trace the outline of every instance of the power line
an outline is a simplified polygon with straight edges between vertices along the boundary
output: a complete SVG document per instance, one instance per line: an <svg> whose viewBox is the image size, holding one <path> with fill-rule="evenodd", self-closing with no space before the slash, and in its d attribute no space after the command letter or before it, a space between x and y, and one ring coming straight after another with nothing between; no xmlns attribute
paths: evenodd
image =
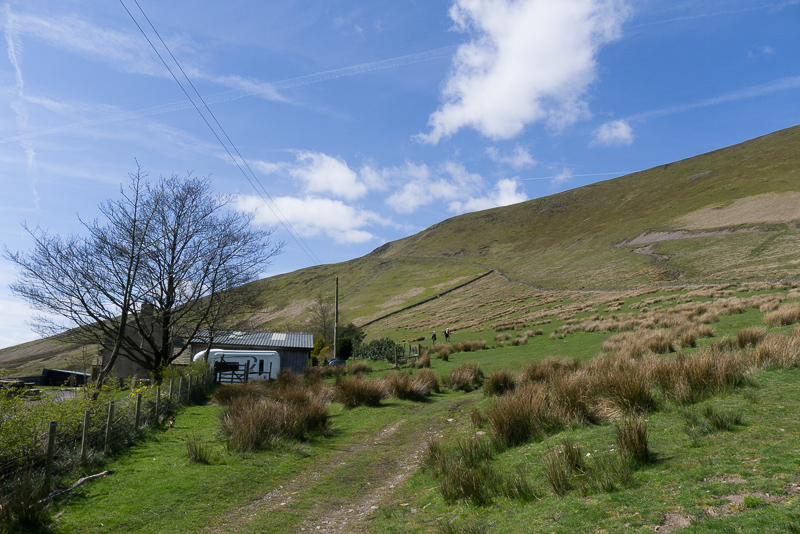
<svg viewBox="0 0 800 534"><path fill-rule="evenodd" d="M118 0L156 54L213 134L228 155L265 204L297 244L313 262L319 265L321 262L284 215L255 174L206 103L152 23L136 0L134 2L155 34L187 81L224 137L238 156L239 160L233 155L225 143L190 95L141 26L122 0ZM251 174L249 176L240 164L239 159Z"/></svg>

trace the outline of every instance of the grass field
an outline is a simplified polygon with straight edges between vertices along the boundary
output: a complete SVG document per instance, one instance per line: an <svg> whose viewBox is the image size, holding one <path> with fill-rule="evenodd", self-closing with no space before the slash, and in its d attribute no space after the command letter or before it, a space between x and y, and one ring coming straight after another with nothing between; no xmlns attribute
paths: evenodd
<svg viewBox="0 0 800 534"><path fill-rule="evenodd" d="M781 365L769 347L799 337L790 313L800 296L792 284L747 284L601 293L518 291L510 308L501 296L487 303L468 290L450 295L425 313L393 319L395 339L404 339L446 316L459 326L458 316L469 305L494 308L491 321L455 330L453 341L484 340L488 350L450 353L447 362L431 354L431 369L444 381L467 361L478 365L487 379L501 369L518 378L531 363L557 357L589 369L628 337L642 341L655 331L672 342L672 351L623 358L627 365L645 361L683 362L706 353L747 362L745 380L684 401L651 384L646 407L625 411L603 399L596 421L569 420L513 445L490 445L497 432L490 418L496 403L513 395L488 396L479 388L467 393L445 389L420 401L386 398L375 408L362 406L347 410L337 401L330 402L327 430L275 446L241 453L231 451L217 421L224 408L216 404L186 408L172 427L106 465L115 474L82 486L52 507L53 521L40 532L343 532L655 532L793 532L800 532L800 423L796 416L800 405L798 344L784 346ZM429 465L432 443L446 451L467 450L472 456L466 474L480 473L479 496L450 487L447 477ZM646 427L648 460L623 467L617 428L634 416ZM709 327L713 334L679 347L679 334L689 325ZM583 461L571 470L553 471L560 458L578 450ZM390 376L393 369L386 362L371 362L370 381ZM207 464L190 461L187 441L206 447ZM509 343L536 329L543 331L515 347ZM554 485L553 473L561 473L561 486ZM635 321L651 325L632 330Z"/></svg>

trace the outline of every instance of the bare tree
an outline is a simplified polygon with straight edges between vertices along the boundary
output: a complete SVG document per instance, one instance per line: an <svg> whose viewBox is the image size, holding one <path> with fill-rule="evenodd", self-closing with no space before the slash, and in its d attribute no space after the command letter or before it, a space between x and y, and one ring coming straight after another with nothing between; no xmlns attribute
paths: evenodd
<svg viewBox="0 0 800 534"><path fill-rule="evenodd" d="M103 371L106 375L120 353L148 370L158 379L166 366L186 350L186 344L177 347L176 340L194 338L201 329L211 329L237 306L236 288L254 280L282 249L282 243L271 242L272 231L252 227L253 216L230 209L231 198L213 194L209 181L189 175L162 177L154 184L146 183L140 170L132 175L128 193L124 192L121 200L100 205L106 222L84 223L89 235L63 238L29 230L35 241L35 249L29 254L5 252L5 257L17 264L21 275L11 289L44 314L38 317L39 332L50 333L72 328L70 336L110 345L112 360Z"/></svg>
<svg viewBox="0 0 800 534"><path fill-rule="evenodd" d="M312 316L310 322L310 326L313 334L325 340L329 343L333 343L334 329L334 303L329 299L325 299L321 292L314 300L311 305L310 309Z"/></svg>

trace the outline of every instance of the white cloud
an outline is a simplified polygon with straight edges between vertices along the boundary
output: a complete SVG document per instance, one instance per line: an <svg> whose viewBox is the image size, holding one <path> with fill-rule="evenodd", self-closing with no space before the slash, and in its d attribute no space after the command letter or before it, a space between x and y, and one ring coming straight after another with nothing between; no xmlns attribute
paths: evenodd
<svg viewBox="0 0 800 534"><path fill-rule="evenodd" d="M502 179L497 182L491 192L487 196L476 198L470 198L464 202L458 201L451 202L449 206L450 211L456 213L462 213L487 209L497 207L510 205L528 200L528 198L524 191L520 191L522 185L518 178L511 179Z"/></svg>
<svg viewBox="0 0 800 534"><path fill-rule="evenodd" d="M305 152L296 153L297 163L288 173L293 177L301 181L305 186L305 190L310 193L329 193L335 196L351 200L359 198L366 194L368 190L365 184L359 180L357 173L350 169L346 162L341 159L332 157L322 153Z"/></svg>
<svg viewBox="0 0 800 534"><path fill-rule="evenodd" d="M634 137L630 126L625 120L616 120L602 125L593 132L594 139L592 145L612 146L627 145L632 144Z"/></svg>
<svg viewBox="0 0 800 534"><path fill-rule="evenodd" d="M363 228L373 225L385 225L390 224L376 213L346 204L342 201L311 196L302 197L292 197L287 196L274 198L274 202L283 220L288 222L301 237L327 237L337 243L365 243L378 237ZM236 209L256 213L255 223L272 226L282 224L277 215L257 196L238 196L235 202Z"/></svg>
<svg viewBox="0 0 800 534"><path fill-rule="evenodd" d="M526 148L517 144L514 150L510 155L501 155L499 150L495 147L489 147L486 149L487 153L492 161L510 166L516 169L521 169L535 166L536 162Z"/></svg>
<svg viewBox="0 0 800 534"><path fill-rule="evenodd" d="M573 176L574 170L570 168L564 168L554 176L551 180L551 186L557 186L562 184L570 180Z"/></svg>
<svg viewBox="0 0 800 534"><path fill-rule="evenodd" d="M456 29L471 34L472 40L459 48L453 61L453 70L443 90L443 105L429 117L430 133L418 135L424 142L435 143L465 127L471 127L488 137L495 139L510 138L520 133L527 124L543 121L551 128L560 129L588 115L588 106L582 97L596 77L596 55L602 45L618 37L626 11L621 0L456 0L449 11Z"/></svg>
<svg viewBox="0 0 800 534"><path fill-rule="evenodd" d="M404 166L384 170L385 177L401 187L385 201L395 211L399 213L412 213L420 207L436 203L447 202L466 199L483 188L483 180L480 175L468 172L462 165L454 162L447 162L433 169L424 164L418 165L407 161Z"/></svg>

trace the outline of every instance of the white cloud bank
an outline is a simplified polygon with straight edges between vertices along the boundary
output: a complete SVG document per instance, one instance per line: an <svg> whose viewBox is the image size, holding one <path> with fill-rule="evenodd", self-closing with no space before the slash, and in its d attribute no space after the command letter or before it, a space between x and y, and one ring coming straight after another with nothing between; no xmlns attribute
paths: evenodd
<svg viewBox="0 0 800 534"><path fill-rule="evenodd" d="M602 125L593 132L593 138L592 145L612 146L627 145L632 144L634 138L632 130L629 124L623 120L616 120Z"/></svg>
<svg viewBox="0 0 800 534"><path fill-rule="evenodd" d="M251 167L265 174L282 175L293 180L298 189L297 195L277 196L269 206L260 196L242 195L236 198L235 207L242 211L255 212L255 223L273 226L288 223L302 238L324 236L338 243L362 243L379 239L375 232L376 227L403 227L388 217L354 203L358 201L370 205L385 204L388 209L401 216L411 214L423 207L440 205L448 211L457 214L513 204L527 200L520 178L503 179L488 185L481 175L469 172L461 163L449 161L434 167L421 163L408 162L397 167L380 167L371 163L354 170L341 158L315 152L296 151L294 162L252 162ZM527 151L518 147L509 160L523 166L534 163Z"/></svg>
<svg viewBox="0 0 800 534"><path fill-rule="evenodd" d="M471 127L492 139L507 139L519 134L527 124L543 121L552 129L558 130L588 115L588 105L582 97L596 77L596 55L601 46L619 37L621 25L628 13L622 0L456 0L449 11L457 30L472 35L471 41L459 47L453 62L453 70L443 90L443 105L429 117L430 133L418 135L424 141L434 144L465 127Z"/></svg>

